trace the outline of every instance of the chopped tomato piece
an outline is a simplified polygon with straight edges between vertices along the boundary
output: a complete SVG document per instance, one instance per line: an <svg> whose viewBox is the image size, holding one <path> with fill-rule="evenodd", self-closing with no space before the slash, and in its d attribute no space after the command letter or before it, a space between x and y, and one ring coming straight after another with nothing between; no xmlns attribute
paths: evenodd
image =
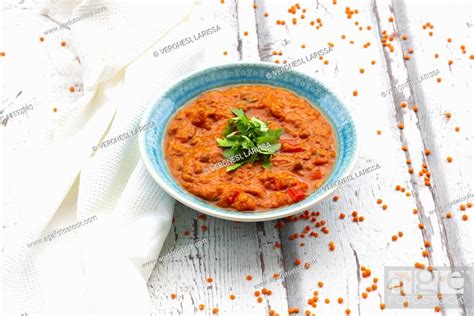
<svg viewBox="0 0 474 316"><path fill-rule="evenodd" d="M232 204L235 200L239 194L241 192L237 191L234 191L229 195L228 200L229 204Z"/></svg>
<svg viewBox="0 0 474 316"><path fill-rule="evenodd" d="M293 188L289 188L288 191L289 194L293 201L296 202L303 200L305 197L305 193L299 190L297 190Z"/></svg>
<svg viewBox="0 0 474 316"><path fill-rule="evenodd" d="M320 166L325 164L328 163L328 159L327 158L318 156L318 158L317 156L315 161L316 162L314 162L316 166Z"/></svg>
<svg viewBox="0 0 474 316"><path fill-rule="evenodd" d="M292 153L296 152L300 152L304 151L303 148L299 147L294 140L289 139L287 140L282 140L281 143L281 151L284 152Z"/></svg>
<svg viewBox="0 0 474 316"><path fill-rule="evenodd" d="M311 177L312 180L317 180L322 179L322 173L320 169L316 169L316 171L312 173L310 177Z"/></svg>

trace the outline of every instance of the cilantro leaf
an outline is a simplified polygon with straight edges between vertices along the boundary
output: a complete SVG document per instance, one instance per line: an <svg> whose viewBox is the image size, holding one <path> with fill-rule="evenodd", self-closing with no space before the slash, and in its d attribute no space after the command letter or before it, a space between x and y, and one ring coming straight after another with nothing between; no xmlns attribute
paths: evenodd
<svg viewBox="0 0 474 316"><path fill-rule="evenodd" d="M270 161L272 156L281 149L281 145L279 141L283 130L281 129L270 129L267 123L256 117L249 119L243 110L238 108L233 108L231 111L235 116L230 119L222 134L224 138L217 138L216 141L219 147L225 148L223 154L225 158L230 158L238 155L236 162L232 165L227 167L227 172L235 170L246 163L253 163L261 160L263 168L270 168Z"/></svg>

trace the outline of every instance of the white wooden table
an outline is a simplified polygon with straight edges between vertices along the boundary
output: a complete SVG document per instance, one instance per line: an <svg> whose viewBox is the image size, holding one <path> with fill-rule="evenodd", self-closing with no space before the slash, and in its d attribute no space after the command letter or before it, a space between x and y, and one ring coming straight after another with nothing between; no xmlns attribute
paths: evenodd
<svg viewBox="0 0 474 316"><path fill-rule="evenodd" d="M212 309L217 307L220 315L268 315L273 310L281 315L288 315L288 308L298 307L301 315L307 310L317 315L344 315L346 309L351 309L351 315L412 315L435 314L434 309L379 309L384 299L384 267L397 266L413 267L416 262L435 267L472 266L474 261L472 241L472 219L462 221L463 213L471 217L472 208L462 212L458 206L471 202L473 198L444 207L457 199L472 194L472 70L474 49L472 34L472 3L441 3L406 1L336 1L301 1L295 16L287 12L296 2L271 0L257 1L255 11L251 1L225 0L224 5L216 0L209 8L215 12L215 23L233 32L234 47L219 47L229 52L229 61L289 61L307 56L334 43L332 51L321 60L314 60L296 68L315 77L335 91L356 114L360 127L361 152L355 172L378 163L381 168L346 184L335 192L341 197L336 203L329 198L310 209L321 213L318 220L326 220L330 234L289 240L291 234L303 232L305 226L315 224L304 219L294 222L285 221L284 228L275 228L276 221L253 223L236 223L208 217L204 220L198 218L198 213L178 203L175 209L175 222L160 256L184 248L180 255L171 256L156 265L148 285L158 315L212 315ZM294 270L297 257L304 262L316 260L310 269L297 272L265 287L273 293L261 296L264 300L260 304L254 294L256 284L272 279L274 273L282 273ZM455 308L441 310L444 315L468 315L473 313L460 304ZM426 186L418 173L423 162L431 173L431 186ZM361 295L372 282L373 276L378 278L378 290L369 293L366 300ZM387 89L412 80L411 85L399 92L388 93ZM316 309L307 304L315 290L320 292ZM382 46L382 31L395 39L387 39L394 49ZM366 219L362 222L353 223L351 213L355 210ZM363 266L371 269L371 278L364 278L359 269ZM421 81L421 75L437 70L439 75ZM359 11L349 19L345 13L346 6ZM402 231L404 236L393 242L391 237ZM336 248L332 253L328 248L329 241L334 241ZM407 189L405 193L394 190L397 184ZM434 29L422 28L429 21ZM426 249L430 253L426 259L421 253ZM403 130L396 127L399 122L405 123ZM276 20L285 20L285 25L277 25ZM339 213L346 213L346 219L339 219ZM411 165L415 171L412 175L407 171ZM447 210L453 214L451 219L446 218ZM408 108L401 108L401 102L407 102ZM462 52L460 45L466 45L466 53ZM272 55L273 51L282 52L281 56ZM295 26L292 22L292 16L298 18ZM246 275L252 275L252 281L246 281ZM324 282L323 288L318 288L318 281ZM448 155L453 158L452 164L447 162ZM382 206L376 203L379 198L383 200ZM204 304L204 311L199 310L199 304ZM401 149L405 144L409 149L405 152ZM194 242L206 239L195 247ZM444 112L452 113L448 120ZM343 298L342 305L337 302L339 297ZM318 29L317 18L323 25ZM424 248L427 240L432 246ZM277 242L281 243L281 248L274 247ZM355 89L359 96L352 96ZM417 226L424 223L424 230Z"/></svg>
<svg viewBox="0 0 474 316"><path fill-rule="evenodd" d="M341 1L325 0L301 1L295 16L287 10L296 3L286 0L257 0L255 10L251 0L209 0L209 10L213 13L214 21L203 21L203 30L213 23L224 27L233 45L215 43L217 50L228 51L228 61L292 61L334 44L329 54L301 65L297 69L317 78L336 93L355 113L360 129L361 152L354 172L378 163L381 168L342 186L333 194L339 196L338 202L328 198L308 211L320 212L318 221L325 220L330 234L319 233L319 237L289 238L294 234L301 234L308 225L314 229L314 223L308 220L288 221L279 229L276 221L253 223L236 223L209 217L200 220L199 213L176 202L174 223L160 256L180 251L156 264L148 285L157 315L212 315L212 308L218 308L220 315L269 315L271 310L287 316L289 308L299 307L299 314L344 315L347 308L353 315L412 315L435 314L434 309L379 309L384 300L384 267L413 266L416 262L433 267L473 266L474 256L472 241L472 207L461 212L460 205L473 202L472 133L472 74L474 47L472 35L472 2L390 1ZM294 273L265 287L273 292L259 303L254 295L256 284L272 280L274 273ZM461 303L450 309L442 308L442 315L470 315L474 313ZM34 6L34 1L11 2L4 7L18 9L18 15ZM427 187L419 174L423 162L431 174L431 184ZM295 272L295 259L315 263L308 269ZM377 289L362 297L374 277L378 278ZM307 305L314 291L319 291L317 308ZM411 80L412 84L401 91L387 92L391 88ZM417 82L420 76L437 70L440 75ZM364 221L352 222L352 211L364 217ZM362 266L371 269L371 277L363 278ZM383 47L382 40L384 31L391 46ZM391 238L399 232L404 233L396 242ZM335 251L329 251L328 243L334 241ZM404 187L405 193L395 190L397 185ZM359 13L346 14L346 7ZM31 16L31 20L40 23L38 16ZM16 92L8 95L9 100L15 99ZM285 20L285 25L276 24L276 20ZM464 213L470 217L466 222L462 218ZM423 250L428 250L428 258L422 255ZM433 27L422 28L428 21ZM452 213L452 218L446 218L447 211ZM338 218L342 212L347 216L343 219ZM413 174L408 173L410 165L414 170ZM455 202L470 195L464 202ZM404 129L396 127L403 121ZM56 69L41 69L53 73ZM448 163L448 155L454 160Z"/></svg>

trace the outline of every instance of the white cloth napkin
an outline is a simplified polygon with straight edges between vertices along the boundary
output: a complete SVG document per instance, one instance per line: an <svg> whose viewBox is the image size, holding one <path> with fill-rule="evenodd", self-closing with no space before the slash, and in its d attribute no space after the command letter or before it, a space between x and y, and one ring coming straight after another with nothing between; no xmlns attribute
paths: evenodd
<svg viewBox="0 0 474 316"><path fill-rule="evenodd" d="M2 215L5 223L2 287L3 311L16 313L101 314L150 314L151 306L146 284L153 267L143 268L142 264L157 257L171 225L174 201L159 188L148 174L140 158L136 136L92 152L92 146L139 127L143 112L156 100L162 90L179 77L210 64L219 63L222 50L216 51L208 41L225 42L225 32L221 31L191 45L154 57L153 52L216 24L206 17L210 4L186 0L147 2L119 1L52 1L40 12L60 24L76 17L84 17L68 25L71 30L61 29L44 36L46 46L54 40L57 46L63 36L69 36L67 44L80 59L72 66L59 60L55 65L58 75L42 78L40 83L49 86L48 95L38 90L33 110L29 111L27 120L21 117L7 123L4 133L4 179ZM51 100L59 100L70 85L66 79L79 70L83 83L75 85L78 98L71 104L64 104L56 114L43 114L51 111ZM31 242L51 234L50 239L28 247ZM60 232L64 228L79 221L81 226ZM41 79L39 67L30 71ZM12 78L19 75L12 70L5 73ZM100 13L84 16L104 7ZM54 24L47 23L45 31ZM11 79L12 84L22 81Z"/></svg>

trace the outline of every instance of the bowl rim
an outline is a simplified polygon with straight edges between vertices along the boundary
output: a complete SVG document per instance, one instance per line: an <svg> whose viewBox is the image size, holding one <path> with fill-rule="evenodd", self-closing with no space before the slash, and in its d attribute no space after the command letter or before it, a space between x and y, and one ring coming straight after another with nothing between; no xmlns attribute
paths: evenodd
<svg viewBox="0 0 474 316"><path fill-rule="evenodd" d="M204 208L190 200L183 198L158 175L145 149L145 131L139 134L139 150L142 159L148 172L163 191L164 191L176 200L196 211L215 217L227 220L243 222L252 222L267 221L291 216L301 212L315 205L325 199L333 192L339 188L339 186L335 186L322 193L316 200L304 202L300 205L291 209L284 213L275 214L279 208L258 212L244 212L234 211L230 213L221 213L218 208ZM149 116L153 111L159 100L163 99L169 92L172 89L183 81L202 72L221 68L269 65L273 70L282 67L272 63L263 61L249 62L233 62L205 67L194 71L182 76L171 83L160 93L153 103L149 105L142 117L141 125L148 123ZM348 166L339 179L344 178L353 170L358 160L360 147L358 121L352 109L346 106L337 95L318 79L314 78L299 70L291 69L284 72L295 73L299 75L315 81L320 85L338 101L345 109L349 114L354 127L356 137L354 155ZM321 187L309 195L317 193L323 187ZM209 206L213 207L213 205L209 203ZM284 88L290 90L292 89Z"/></svg>

